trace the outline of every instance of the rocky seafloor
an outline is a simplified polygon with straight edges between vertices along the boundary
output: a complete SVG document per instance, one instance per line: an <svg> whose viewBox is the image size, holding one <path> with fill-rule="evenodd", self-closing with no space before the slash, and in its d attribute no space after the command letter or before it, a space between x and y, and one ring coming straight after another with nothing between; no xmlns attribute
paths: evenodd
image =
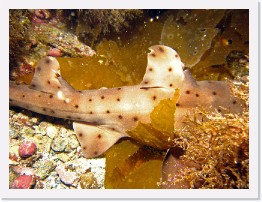
<svg viewBox="0 0 262 202"><path fill-rule="evenodd" d="M104 188L105 162L105 158L86 159L81 153L81 148L76 138L76 136L69 123L65 121L61 121L48 117L43 116L29 111L17 109L10 109L9 114L9 122L10 126L9 133L9 166L10 175L9 188L25 188L48 189L74 189L97 188ZM32 176L32 178L22 178L18 176Z"/></svg>

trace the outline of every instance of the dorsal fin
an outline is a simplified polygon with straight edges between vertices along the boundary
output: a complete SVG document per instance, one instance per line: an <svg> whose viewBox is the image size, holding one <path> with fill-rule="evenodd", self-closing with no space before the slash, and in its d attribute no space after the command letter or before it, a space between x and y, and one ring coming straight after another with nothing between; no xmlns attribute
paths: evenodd
<svg viewBox="0 0 262 202"><path fill-rule="evenodd" d="M55 58L51 57L45 57L39 61L36 67L34 76L31 83L30 88L39 90L40 91L51 93L55 94L61 87L61 84L58 78L60 77L60 66L58 62Z"/></svg>
<svg viewBox="0 0 262 202"><path fill-rule="evenodd" d="M149 48L151 51L148 55L148 63L145 75L144 76L143 80L140 85L142 86L149 87L158 86L168 88L181 88L184 79L183 66L184 66L180 59L180 58L176 51L166 46L160 45L156 45Z"/></svg>

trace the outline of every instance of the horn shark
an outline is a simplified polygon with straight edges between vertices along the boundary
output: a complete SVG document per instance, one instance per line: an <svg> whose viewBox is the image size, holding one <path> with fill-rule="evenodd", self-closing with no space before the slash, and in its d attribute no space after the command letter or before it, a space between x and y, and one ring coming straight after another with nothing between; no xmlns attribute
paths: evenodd
<svg viewBox="0 0 262 202"><path fill-rule="evenodd" d="M128 136L127 131L136 127L139 122L146 123L150 123L150 114L154 108L161 100L173 97L178 88L181 96L176 104L175 123L175 128L181 128L184 124L184 115L192 110L196 106L200 105L213 110L216 109L221 110L220 106L231 109L236 112L241 112L241 107L231 93L229 87L225 82L213 81L204 81L196 82L190 74L188 70L183 70L184 66L177 52L169 47L161 45L156 45L149 48L148 58L148 62L145 74L141 83L133 86L125 86L116 88L78 91L74 89L60 76L60 67L58 61L52 57L46 57L40 60L36 67L34 76L30 85L20 85L10 81L9 88L9 101L10 105L27 109L38 113L55 117L73 120L73 127L82 148L85 157L92 158L102 154L122 137Z"/></svg>

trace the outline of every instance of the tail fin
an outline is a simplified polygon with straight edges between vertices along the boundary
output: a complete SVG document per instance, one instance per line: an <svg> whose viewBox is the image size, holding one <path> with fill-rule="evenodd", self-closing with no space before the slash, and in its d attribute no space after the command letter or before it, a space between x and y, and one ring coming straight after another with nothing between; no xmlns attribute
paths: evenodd
<svg viewBox="0 0 262 202"><path fill-rule="evenodd" d="M148 63L145 75L144 76L143 80L140 85L144 86L145 87L153 87L155 86L169 88L181 88L184 79L183 66L184 66L180 59L180 58L176 51L169 47L161 45L156 45L149 48L151 51L148 55Z"/></svg>

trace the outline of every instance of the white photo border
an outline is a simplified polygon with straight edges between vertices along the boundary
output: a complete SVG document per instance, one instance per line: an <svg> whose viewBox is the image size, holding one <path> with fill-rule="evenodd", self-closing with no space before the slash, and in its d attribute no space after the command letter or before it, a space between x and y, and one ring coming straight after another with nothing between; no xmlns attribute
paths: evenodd
<svg viewBox="0 0 262 202"><path fill-rule="evenodd" d="M259 68L260 63L258 55L259 51L259 23L258 19L259 15L259 2L255 0L236 0L211 0L207 1L195 0L134 0L130 1L112 0L88 0L60 1L62 0L52 1L48 0L42 1L22 0L24 1L14 0L10 0L3 3L0 8L1 30L1 48L1 66L0 70L2 75L1 90L2 97L1 102L0 109L2 116L0 123L1 125L1 139L0 143L1 155L0 190L2 199L62 199L76 199L80 198L99 199L122 199L126 198L133 199L210 199L260 199L260 178L259 167L260 163L259 152L260 135L259 120L259 112L260 108L259 101ZM36 9L34 8L65 9L111 9L115 8L154 9L243 9L249 9L249 38L250 80L250 163L249 171L250 181L250 189L201 190L183 189L177 190L139 189L119 189L81 190L36 190L32 189L28 190L9 189L8 153L9 145L8 111L9 107L8 99L9 91L8 85L9 49L9 9Z"/></svg>

